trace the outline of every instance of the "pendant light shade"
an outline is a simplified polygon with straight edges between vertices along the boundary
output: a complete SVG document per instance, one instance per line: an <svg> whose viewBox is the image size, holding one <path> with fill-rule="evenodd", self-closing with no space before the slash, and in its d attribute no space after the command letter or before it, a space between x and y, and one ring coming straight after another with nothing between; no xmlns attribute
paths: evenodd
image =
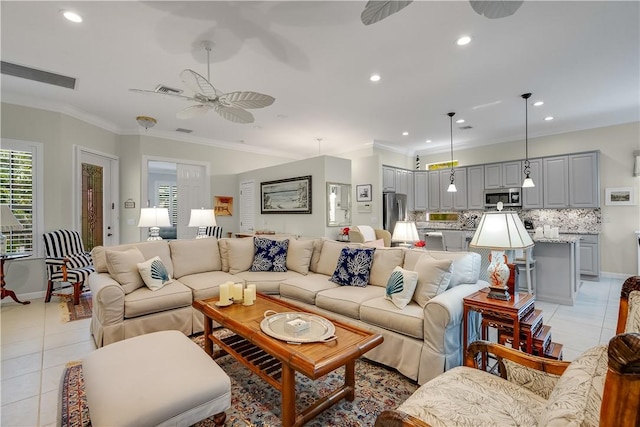
<svg viewBox="0 0 640 427"><path fill-rule="evenodd" d="M536 186L530 176L530 163L528 159L528 100L532 94L530 93L525 93L520 96L525 100L525 152L524 171L525 178L522 185L523 188L531 188Z"/></svg>
<svg viewBox="0 0 640 427"><path fill-rule="evenodd" d="M448 187L447 192L457 192L457 189L455 185L455 174L453 160L453 138L452 121L453 117L455 114L455 112L451 112L447 114L450 118L450 127L451 143L450 148L451 146L451 167L450 180L450 184Z"/></svg>

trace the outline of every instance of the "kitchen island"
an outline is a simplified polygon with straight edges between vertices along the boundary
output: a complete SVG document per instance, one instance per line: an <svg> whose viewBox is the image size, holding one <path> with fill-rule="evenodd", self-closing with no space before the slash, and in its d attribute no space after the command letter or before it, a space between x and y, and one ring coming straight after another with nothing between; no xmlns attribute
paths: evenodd
<svg viewBox="0 0 640 427"><path fill-rule="evenodd" d="M537 277L536 284L536 300L546 302L568 305L573 305L577 293L580 285L580 235L560 234L558 238L533 238L535 244L534 255L536 262Z"/></svg>

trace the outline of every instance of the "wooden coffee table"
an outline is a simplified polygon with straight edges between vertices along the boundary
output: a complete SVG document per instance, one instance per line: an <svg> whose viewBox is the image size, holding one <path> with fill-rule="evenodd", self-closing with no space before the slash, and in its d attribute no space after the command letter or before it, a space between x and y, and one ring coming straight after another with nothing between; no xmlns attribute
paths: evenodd
<svg viewBox="0 0 640 427"><path fill-rule="evenodd" d="M355 395L355 360L384 341L382 336L335 320L329 319L334 325L336 340L325 343L310 343L294 344L271 337L262 331L260 326L266 310L273 310L277 312L309 312L294 305L266 295L258 294L255 304L247 307L237 303L226 307L216 307L217 298L193 302L193 306L204 314L205 351L214 358L213 343L217 344L225 352L231 355L268 383L281 392L281 414L283 427L300 426L343 398L353 402ZM314 380L335 370L345 365L345 380L343 385L328 395L319 399L301 412L296 414L295 379L296 371ZM220 339L212 334L213 320L236 334Z"/></svg>

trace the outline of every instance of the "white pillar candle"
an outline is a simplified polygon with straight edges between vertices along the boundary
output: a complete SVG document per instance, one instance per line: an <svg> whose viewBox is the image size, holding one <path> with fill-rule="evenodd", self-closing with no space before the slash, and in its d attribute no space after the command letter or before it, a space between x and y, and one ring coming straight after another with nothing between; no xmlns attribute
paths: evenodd
<svg viewBox="0 0 640 427"><path fill-rule="evenodd" d="M243 296L243 284L241 283L237 283L233 285L233 297L235 301L239 301L242 300Z"/></svg>
<svg viewBox="0 0 640 427"><path fill-rule="evenodd" d="M255 301L255 290L252 289L248 287L244 290L244 294L243 303L245 305L252 305Z"/></svg>
<svg viewBox="0 0 640 427"><path fill-rule="evenodd" d="M219 299L220 303L223 304L228 304L230 301L230 291L229 284L227 283L222 283L224 284L220 284L219 289L220 294Z"/></svg>
<svg viewBox="0 0 640 427"><path fill-rule="evenodd" d="M256 289L256 285L254 284L248 284L247 287L248 289L252 289L254 293L253 294L255 299L256 293L255 295Z"/></svg>

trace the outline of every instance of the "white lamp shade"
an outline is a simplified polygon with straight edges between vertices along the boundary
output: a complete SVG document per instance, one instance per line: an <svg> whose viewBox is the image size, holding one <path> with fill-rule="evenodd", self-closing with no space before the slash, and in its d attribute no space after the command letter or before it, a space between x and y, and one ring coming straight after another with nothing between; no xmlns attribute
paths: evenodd
<svg viewBox="0 0 640 427"><path fill-rule="evenodd" d="M141 208L140 217L138 227L169 227L172 225L169 218L169 213L167 208L158 208L155 207L151 208Z"/></svg>
<svg viewBox="0 0 640 427"><path fill-rule="evenodd" d="M479 248L502 249L523 249L535 245L516 212L506 211L497 211L495 212L485 212L481 219L476 231L469 246Z"/></svg>
<svg viewBox="0 0 640 427"><path fill-rule="evenodd" d="M191 209L190 219L189 222L188 227L208 227L217 225L213 209Z"/></svg>
<svg viewBox="0 0 640 427"><path fill-rule="evenodd" d="M415 222L409 221L397 221L394 228L392 236L392 241L413 242L420 241Z"/></svg>
<svg viewBox="0 0 640 427"><path fill-rule="evenodd" d="M0 205L0 231L9 231L22 230L23 228L22 224L16 218L8 205Z"/></svg>
<svg viewBox="0 0 640 427"><path fill-rule="evenodd" d="M457 189L454 183L452 183L448 186L447 191L448 192L457 192Z"/></svg>
<svg viewBox="0 0 640 427"><path fill-rule="evenodd" d="M522 187L525 188L531 188L535 187L535 185L533 181L530 177L527 177L523 182Z"/></svg>

